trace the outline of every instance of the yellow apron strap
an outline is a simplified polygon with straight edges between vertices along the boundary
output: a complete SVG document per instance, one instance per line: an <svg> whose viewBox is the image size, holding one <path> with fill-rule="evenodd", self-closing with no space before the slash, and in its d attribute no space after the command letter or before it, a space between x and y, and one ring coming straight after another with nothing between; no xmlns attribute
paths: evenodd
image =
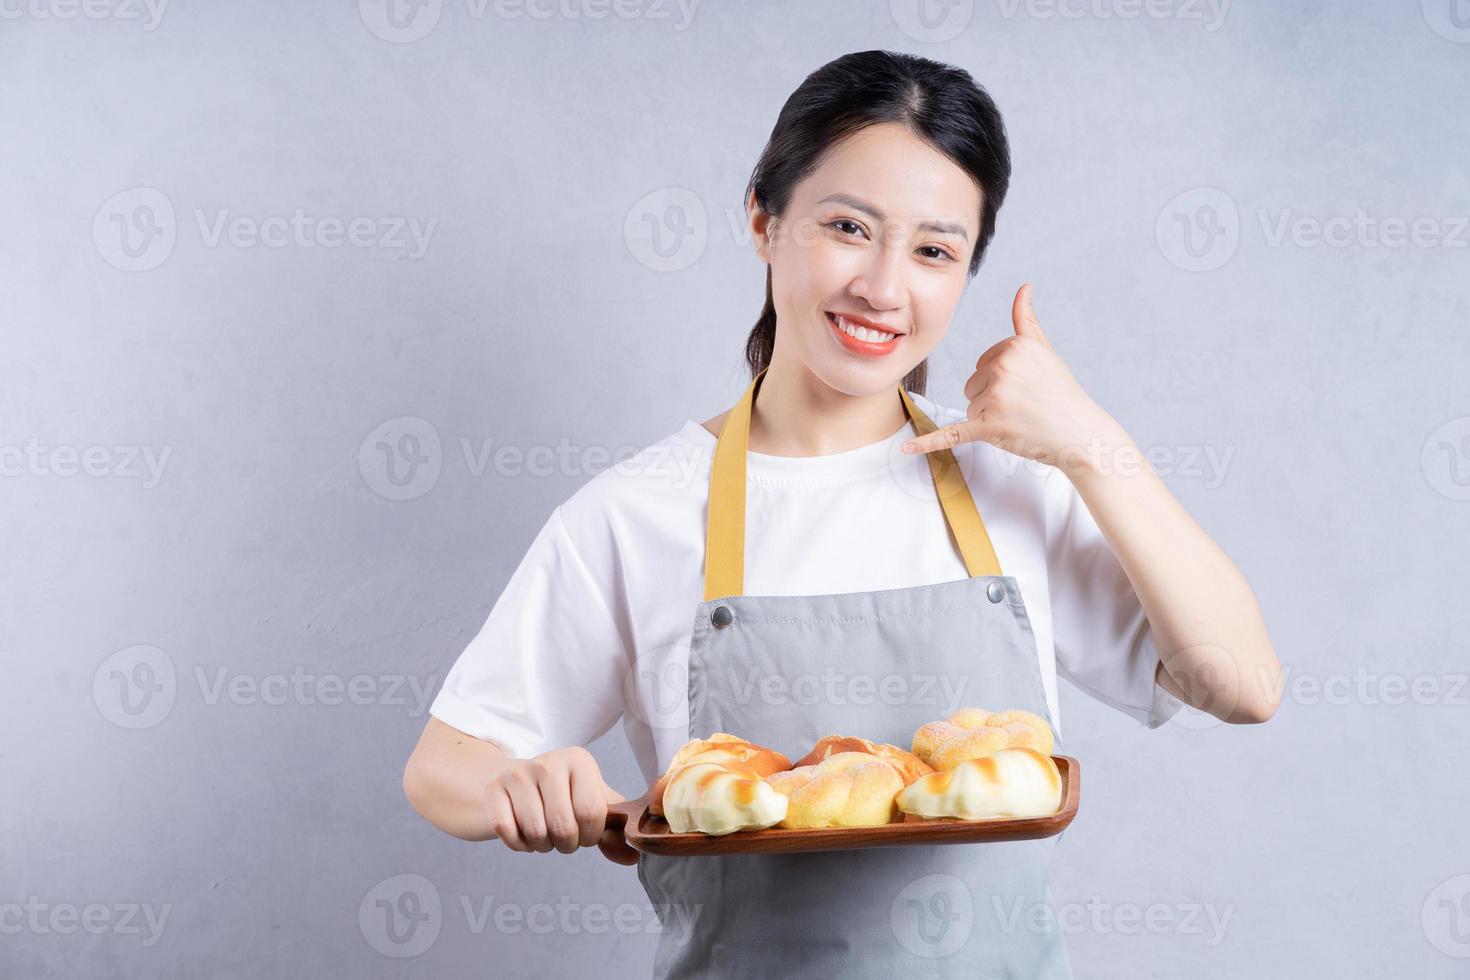
<svg viewBox="0 0 1470 980"><path fill-rule="evenodd" d="M749 428L755 395L766 371L762 368L724 420L712 461L707 527L704 599L708 600L743 594L744 576L746 472ZM1002 575L990 538L952 450L944 449L927 454L930 471L949 531L971 577ZM898 387L904 409L920 436L936 430L937 426L911 399L900 383Z"/></svg>

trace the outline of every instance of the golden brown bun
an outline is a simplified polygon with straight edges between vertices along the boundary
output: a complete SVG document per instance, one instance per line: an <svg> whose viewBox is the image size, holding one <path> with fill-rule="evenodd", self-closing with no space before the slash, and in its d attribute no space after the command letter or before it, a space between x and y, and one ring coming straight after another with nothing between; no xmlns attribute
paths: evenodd
<svg viewBox="0 0 1470 980"><path fill-rule="evenodd" d="M889 762L899 773L905 786L922 776L934 771L932 767L912 753L887 743L875 743L864 738L835 735L829 735L818 741L811 751L793 764L796 768L817 764L835 754L850 752L865 753Z"/></svg>
<svg viewBox="0 0 1470 980"><path fill-rule="evenodd" d="M692 739L680 748L665 772L655 783L650 792L649 812L654 815L663 815L663 800L669 780L680 769L688 765L712 763L738 773L746 773L762 777L791 768L791 761L781 753L723 732L713 734L707 739Z"/></svg>
<svg viewBox="0 0 1470 980"><path fill-rule="evenodd" d="M952 712L945 720L927 723L914 732L913 753L937 770L950 770L962 762L987 756L1006 748L1029 748L1049 757L1055 745L1052 729L1044 718L1032 712L1021 710L1010 710L993 713L979 708L963 708Z"/></svg>
<svg viewBox="0 0 1470 980"><path fill-rule="evenodd" d="M946 817L971 820L1011 817L1032 817L1054 814L1060 807L1063 788L1061 775L1052 757L1029 748L1002 749L986 757L963 761L951 770L939 771L923 778L901 792L895 802L906 816L930 818Z"/></svg>
<svg viewBox="0 0 1470 980"><path fill-rule="evenodd" d="M986 726L993 713L983 709L973 708L961 708L951 713L945 720L949 723L967 729L977 729Z"/></svg>
<svg viewBox="0 0 1470 980"><path fill-rule="evenodd" d="M935 721L924 724L915 731L911 746L913 753L923 761L932 765L931 757L935 749L946 741L963 733L964 729L945 721Z"/></svg>
<svg viewBox="0 0 1470 980"><path fill-rule="evenodd" d="M962 762L987 756L1010 746L1008 732L999 728L982 728L975 730L965 730L940 744L931 755L930 761L934 768L940 770L950 770Z"/></svg>
<svg viewBox="0 0 1470 980"><path fill-rule="evenodd" d="M904 789L903 779L893 765L866 752L838 752L817 763L774 774L766 778L766 782L778 792L788 797L787 813L779 826L793 828L852 827L882 825L890 822L896 817L895 796Z"/></svg>
<svg viewBox="0 0 1470 980"><path fill-rule="evenodd" d="M680 767L668 781L662 803L670 829L676 833L697 832L713 835L721 835L743 830L761 829L775 825L786 815L788 800L757 775L734 771L712 763L697 763Z"/></svg>

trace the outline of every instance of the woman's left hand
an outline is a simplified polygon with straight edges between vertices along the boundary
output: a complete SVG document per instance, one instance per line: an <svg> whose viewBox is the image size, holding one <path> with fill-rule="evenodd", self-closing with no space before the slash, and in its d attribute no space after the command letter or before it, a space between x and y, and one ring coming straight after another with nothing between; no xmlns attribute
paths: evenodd
<svg viewBox="0 0 1470 980"><path fill-rule="evenodd" d="M1101 448L1128 439L1116 421L1087 395L1044 334L1032 308L1030 283L1019 288L1011 310L1015 334L1000 341L982 354L963 391L969 402L966 421L947 425L904 444L904 451L925 453L972 441L984 441L1010 453L1062 468L1067 473L1093 459Z"/></svg>

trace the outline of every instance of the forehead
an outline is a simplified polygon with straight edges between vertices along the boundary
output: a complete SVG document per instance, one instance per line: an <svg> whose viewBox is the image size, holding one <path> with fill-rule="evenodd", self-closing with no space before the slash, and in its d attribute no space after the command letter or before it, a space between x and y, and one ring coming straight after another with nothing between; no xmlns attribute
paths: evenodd
<svg viewBox="0 0 1470 980"><path fill-rule="evenodd" d="M968 228L974 241L982 193L970 175L948 157L899 124L885 123L863 128L832 146L816 169L797 186L791 204L802 211L841 206L817 204L833 193L855 197L878 207L888 219L914 222L934 219L959 223Z"/></svg>

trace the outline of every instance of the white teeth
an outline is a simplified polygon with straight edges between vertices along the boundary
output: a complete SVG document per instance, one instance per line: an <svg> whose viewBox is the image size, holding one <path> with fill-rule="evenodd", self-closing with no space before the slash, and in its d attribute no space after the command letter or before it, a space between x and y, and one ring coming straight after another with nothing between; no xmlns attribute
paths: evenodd
<svg viewBox="0 0 1470 980"><path fill-rule="evenodd" d="M839 315L833 314L839 328L849 335L866 342L873 343L884 343L894 338L897 334L877 330L852 324Z"/></svg>

